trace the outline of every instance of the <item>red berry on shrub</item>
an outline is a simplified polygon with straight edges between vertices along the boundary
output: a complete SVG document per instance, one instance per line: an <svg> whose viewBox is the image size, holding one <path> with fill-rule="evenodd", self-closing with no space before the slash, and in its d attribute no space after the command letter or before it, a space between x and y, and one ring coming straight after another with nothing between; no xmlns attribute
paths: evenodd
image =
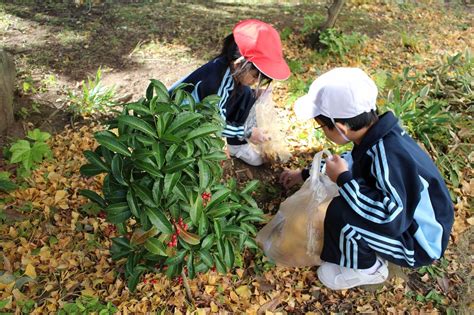
<svg viewBox="0 0 474 315"><path fill-rule="evenodd" d="M100 211L98 215L99 217L100 218L105 219L106 217L106 212L104 211Z"/></svg>

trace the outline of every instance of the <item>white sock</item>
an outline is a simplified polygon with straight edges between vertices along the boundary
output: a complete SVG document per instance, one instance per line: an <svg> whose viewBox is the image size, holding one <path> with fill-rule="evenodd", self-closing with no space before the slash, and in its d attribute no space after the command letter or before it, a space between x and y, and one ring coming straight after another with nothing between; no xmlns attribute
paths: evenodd
<svg viewBox="0 0 474 315"><path fill-rule="evenodd" d="M372 267L365 269L358 269L362 272L366 274L373 274L378 270L381 265L381 263L379 259L378 260L377 258L375 263Z"/></svg>

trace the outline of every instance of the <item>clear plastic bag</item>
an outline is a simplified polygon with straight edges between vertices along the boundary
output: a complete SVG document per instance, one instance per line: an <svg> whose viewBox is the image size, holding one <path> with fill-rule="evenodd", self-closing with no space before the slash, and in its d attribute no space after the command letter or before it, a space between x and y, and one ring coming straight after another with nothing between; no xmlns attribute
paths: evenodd
<svg viewBox="0 0 474 315"><path fill-rule="evenodd" d="M331 155L331 153L325 150L320 152L315 155L310 173L311 175L299 190L282 203L278 212L266 226L259 231L256 238L257 242L263 249L267 257L274 261L277 265L289 267L299 267L319 265L321 263L320 256L323 244L324 230L324 220L327 208L332 199L338 195L338 187L324 174L320 173L320 167L323 154Z"/></svg>
<svg viewBox="0 0 474 315"><path fill-rule="evenodd" d="M258 145L254 145L261 155L268 159L281 161L284 162L288 161L291 156L288 144L285 142L286 136L281 127L283 125L276 109L275 104L272 99L272 88L267 88L259 97L252 108L246 121L244 126L246 131L250 131L254 127L258 127L265 131L271 140Z"/></svg>

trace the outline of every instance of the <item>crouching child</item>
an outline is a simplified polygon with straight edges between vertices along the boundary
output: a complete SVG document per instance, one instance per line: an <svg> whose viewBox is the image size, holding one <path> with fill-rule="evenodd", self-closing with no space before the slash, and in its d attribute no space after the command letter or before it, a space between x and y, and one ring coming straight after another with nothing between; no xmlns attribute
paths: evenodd
<svg viewBox="0 0 474 315"><path fill-rule="evenodd" d="M388 277L387 261L406 267L415 268L430 264L441 257L446 249L454 218L454 209L445 183L433 161L404 130L392 112L387 112L379 116L376 109L377 87L367 74L357 68L336 68L324 74L313 82L308 93L295 103L295 113L300 120L314 118L329 139L337 144L353 143L351 154L352 166L337 154L326 160L326 173L339 187L339 196L333 199L328 208L324 224L324 246L321 254L322 264L317 271L320 282L332 289L345 289L368 284L383 283ZM287 186L303 180L308 174L304 171L286 171L281 178Z"/></svg>

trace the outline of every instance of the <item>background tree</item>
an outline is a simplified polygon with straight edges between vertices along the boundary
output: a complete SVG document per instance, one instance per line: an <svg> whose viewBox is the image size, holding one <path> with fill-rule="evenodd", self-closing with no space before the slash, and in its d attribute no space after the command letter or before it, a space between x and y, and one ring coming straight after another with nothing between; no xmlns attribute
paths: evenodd
<svg viewBox="0 0 474 315"><path fill-rule="evenodd" d="M332 0L332 3L326 7L327 9L327 17L325 21L319 26L315 32L308 35L308 43L311 47L316 48L320 48L324 45L319 41L321 33L330 28L333 28L340 12L344 4L345 0Z"/></svg>

